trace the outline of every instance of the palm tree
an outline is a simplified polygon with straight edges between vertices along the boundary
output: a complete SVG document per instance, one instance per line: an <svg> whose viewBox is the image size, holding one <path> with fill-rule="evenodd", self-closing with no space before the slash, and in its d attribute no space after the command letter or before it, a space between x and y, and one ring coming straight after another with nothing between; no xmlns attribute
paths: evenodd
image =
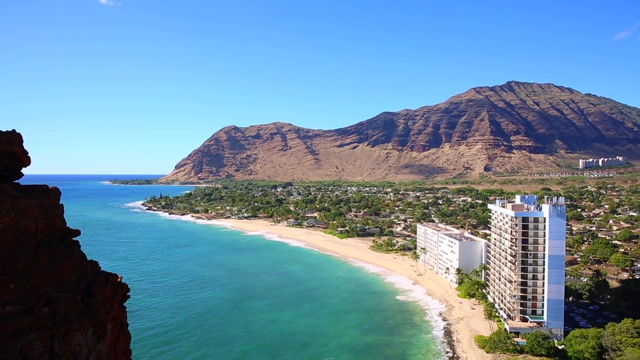
<svg viewBox="0 0 640 360"><path fill-rule="evenodd" d="M457 285L461 285L461 284L463 281L463 274L464 274L461 268L456 268L455 271L456 281Z"/></svg>
<svg viewBox="0 0 640 360"><path fill-rule="evenodd" d="M417 251L414 250L409 257L417 263L418 262L419 256L417 252Z"/></svg>
<svg viewBox="0 0 640 360"><path fill-rule="evenodd" d="M484 263L482 263L478 268L478 269L481 273L481 280L486 281L486 273L489 269L488 265Z"/></svg>
<svg viewBox="0 0 640 360"><path fill-rule="evenodd" d="M449 267L445 267L445 271L444 272L446 276L445 277L449 282L450 283L449 279L448 278L450 273L450 269Z"/></svg>
<svg viewBox="0 0 640 360"><path fill-rule="evenodd" d="M421 261L423 265L423 272L426 272L426 259L428 252L425 247L423 247L419 248L419 250L422 254L422 261Z"/></svg>

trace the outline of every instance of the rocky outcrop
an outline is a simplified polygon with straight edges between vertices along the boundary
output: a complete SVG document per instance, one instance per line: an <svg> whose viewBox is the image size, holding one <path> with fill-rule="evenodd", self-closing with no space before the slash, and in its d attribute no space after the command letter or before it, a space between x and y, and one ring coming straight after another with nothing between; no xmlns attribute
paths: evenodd
<svg viewBox="0 0 640 360"><path fill-rule="evenodd" d="M23 177L22 169L28 167L31 162L28 152L24 149L22 136L17 131L13 130L11 131L2 132L2 136L0 136L0 182L12 182L18 180Z"/></svg>
<svg viewBox="0 0 640 360"><path fill-rule="evenodd" d="M221 178L292 180L404 180L452 177L471 177L490 172L526 172L561 169L564 164L577 164L577 158L624 156L634 160L640 158L640 110L605 98L550 84L509 82L499 86L475 88L451 98L442 104L397 112L386 112L368 120L343 128L328 131L307 129L283 123L260 125L243 128L232 126L221 129L177 165L162 181L198 182Z"/></svg>
<svg viewBox="0 0 640 360"><path fill-rule="evenodd" d="M81 235L79 230L69 228L64 218L64 208L60 203L61 193L58 188L41 185L21 185L13 181L22 177L21 169L30 163L28 155L22 144L22 137L16 131L0 132L0 250L0 351L0 359L131 359L130 341L125 303L129 296L129 288L118 275L101 270L98 262L87 259L75 237Z"/></svg>

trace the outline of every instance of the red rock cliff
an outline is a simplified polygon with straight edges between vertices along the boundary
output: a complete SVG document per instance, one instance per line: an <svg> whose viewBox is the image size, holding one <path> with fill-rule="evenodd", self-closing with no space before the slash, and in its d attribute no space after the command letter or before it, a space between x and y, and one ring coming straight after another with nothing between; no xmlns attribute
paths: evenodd
<svg viewBox="0 0 640 360"><path fill-rule="evenodd" d="M125 303L128 298L129 288L118 275L101 270L98 262L87 259L75 237L80 236L80 231L67 226L64 216L64 208L60 203L61 193L58 188L44 185L24 185L14 182L22 177L21 169L30 164L30 159L24 147L21 135L15 131L0 131L0 359L131 359L131 338L128 326Z"/></svg>

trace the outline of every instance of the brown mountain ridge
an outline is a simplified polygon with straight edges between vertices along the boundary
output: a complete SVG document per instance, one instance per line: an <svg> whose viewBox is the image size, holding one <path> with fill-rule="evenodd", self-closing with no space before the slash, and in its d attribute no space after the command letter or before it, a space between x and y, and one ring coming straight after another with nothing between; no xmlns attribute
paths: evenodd
<svg viewBox="0 0 640 360"><path fill-rule="evenodd" d="M474 177L484 173L501 172L523 173L560 170L577 163L577 158L624 156L634 160L640 157L640 109L602 97L551 84L512 82L497 86L473 88L440 104L396 112L385 112L354 125L333 130L314 130L283 123L275 123L245 127L228 126L217 132L175 166L175 170L160 180L164 182L200 182L222 178L287 180L387 180L396 181L431 178Z"/></svg>

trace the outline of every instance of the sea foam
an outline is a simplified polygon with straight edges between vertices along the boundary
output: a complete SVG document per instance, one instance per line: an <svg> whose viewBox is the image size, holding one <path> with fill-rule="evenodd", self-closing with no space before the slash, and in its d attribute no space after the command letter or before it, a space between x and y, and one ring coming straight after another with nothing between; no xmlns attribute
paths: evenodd
<svg viewBox="0 0 640 360"><path fill-rule="evenodd" d="M446 310L446 306L440 302L431 297L424 288L416 284L407 277L393 272L378 266L343 256L323 252L308 246L303 242L293 239L283 238L278 235L270 233L267 231L244 231L234 228L232 224L216 220L206 220L193 218L191 215L180 215L168 214L163 212L146 210L142 205L142 201L127 204L128 206L141 208L145 211L157 214L162 217L169 219L193 222L198 224L215 226L243 232L248 236L260 236L267 240L272 241L282 242L293 246L305 248L340 258L354 266L362 268L368 272L378 275L387 283L390 283L402 292L396 298L401 301L410 301L418 303L420 307L425 310L425 318L433 327L433 335L441 342L444 353L447 347L445 336L445 332L446 322L442 315Z"/></svg>
<svg viewBox="0 0 640 360"><path fill-rule="evenodd" d="M433 334L437 336L444 343L444 331L446 323L442 316L446 309L445 305L431 297L423 287L414 283L411 279L375 265L370 264L353 259L345 258L351 264L362 268L369 272L380 276L384 281L393 285L401 291L401 295L395 297L399 300L417 302L425 311L425 318L434 328Z"/></svg>
<svg viewBox="0 0 640 360"><path fill-rule="evenodd" d="M144 206L142 205L143 203L143 201L137 201L135 202L124 204L124 207L131 208L131 211L136 212L144 212L145 210Z"/></svg>
<svg viewBox="0 0 640 360"><path fill-rule="evenodd" d="M307 248L310 248L306 244L300 241L293 239L283 238L278 235L266 232L267 231L253 231L251 232L245 232L246 235L255 236L261 236L268 240L286 243L292 246Z"/></svg>

